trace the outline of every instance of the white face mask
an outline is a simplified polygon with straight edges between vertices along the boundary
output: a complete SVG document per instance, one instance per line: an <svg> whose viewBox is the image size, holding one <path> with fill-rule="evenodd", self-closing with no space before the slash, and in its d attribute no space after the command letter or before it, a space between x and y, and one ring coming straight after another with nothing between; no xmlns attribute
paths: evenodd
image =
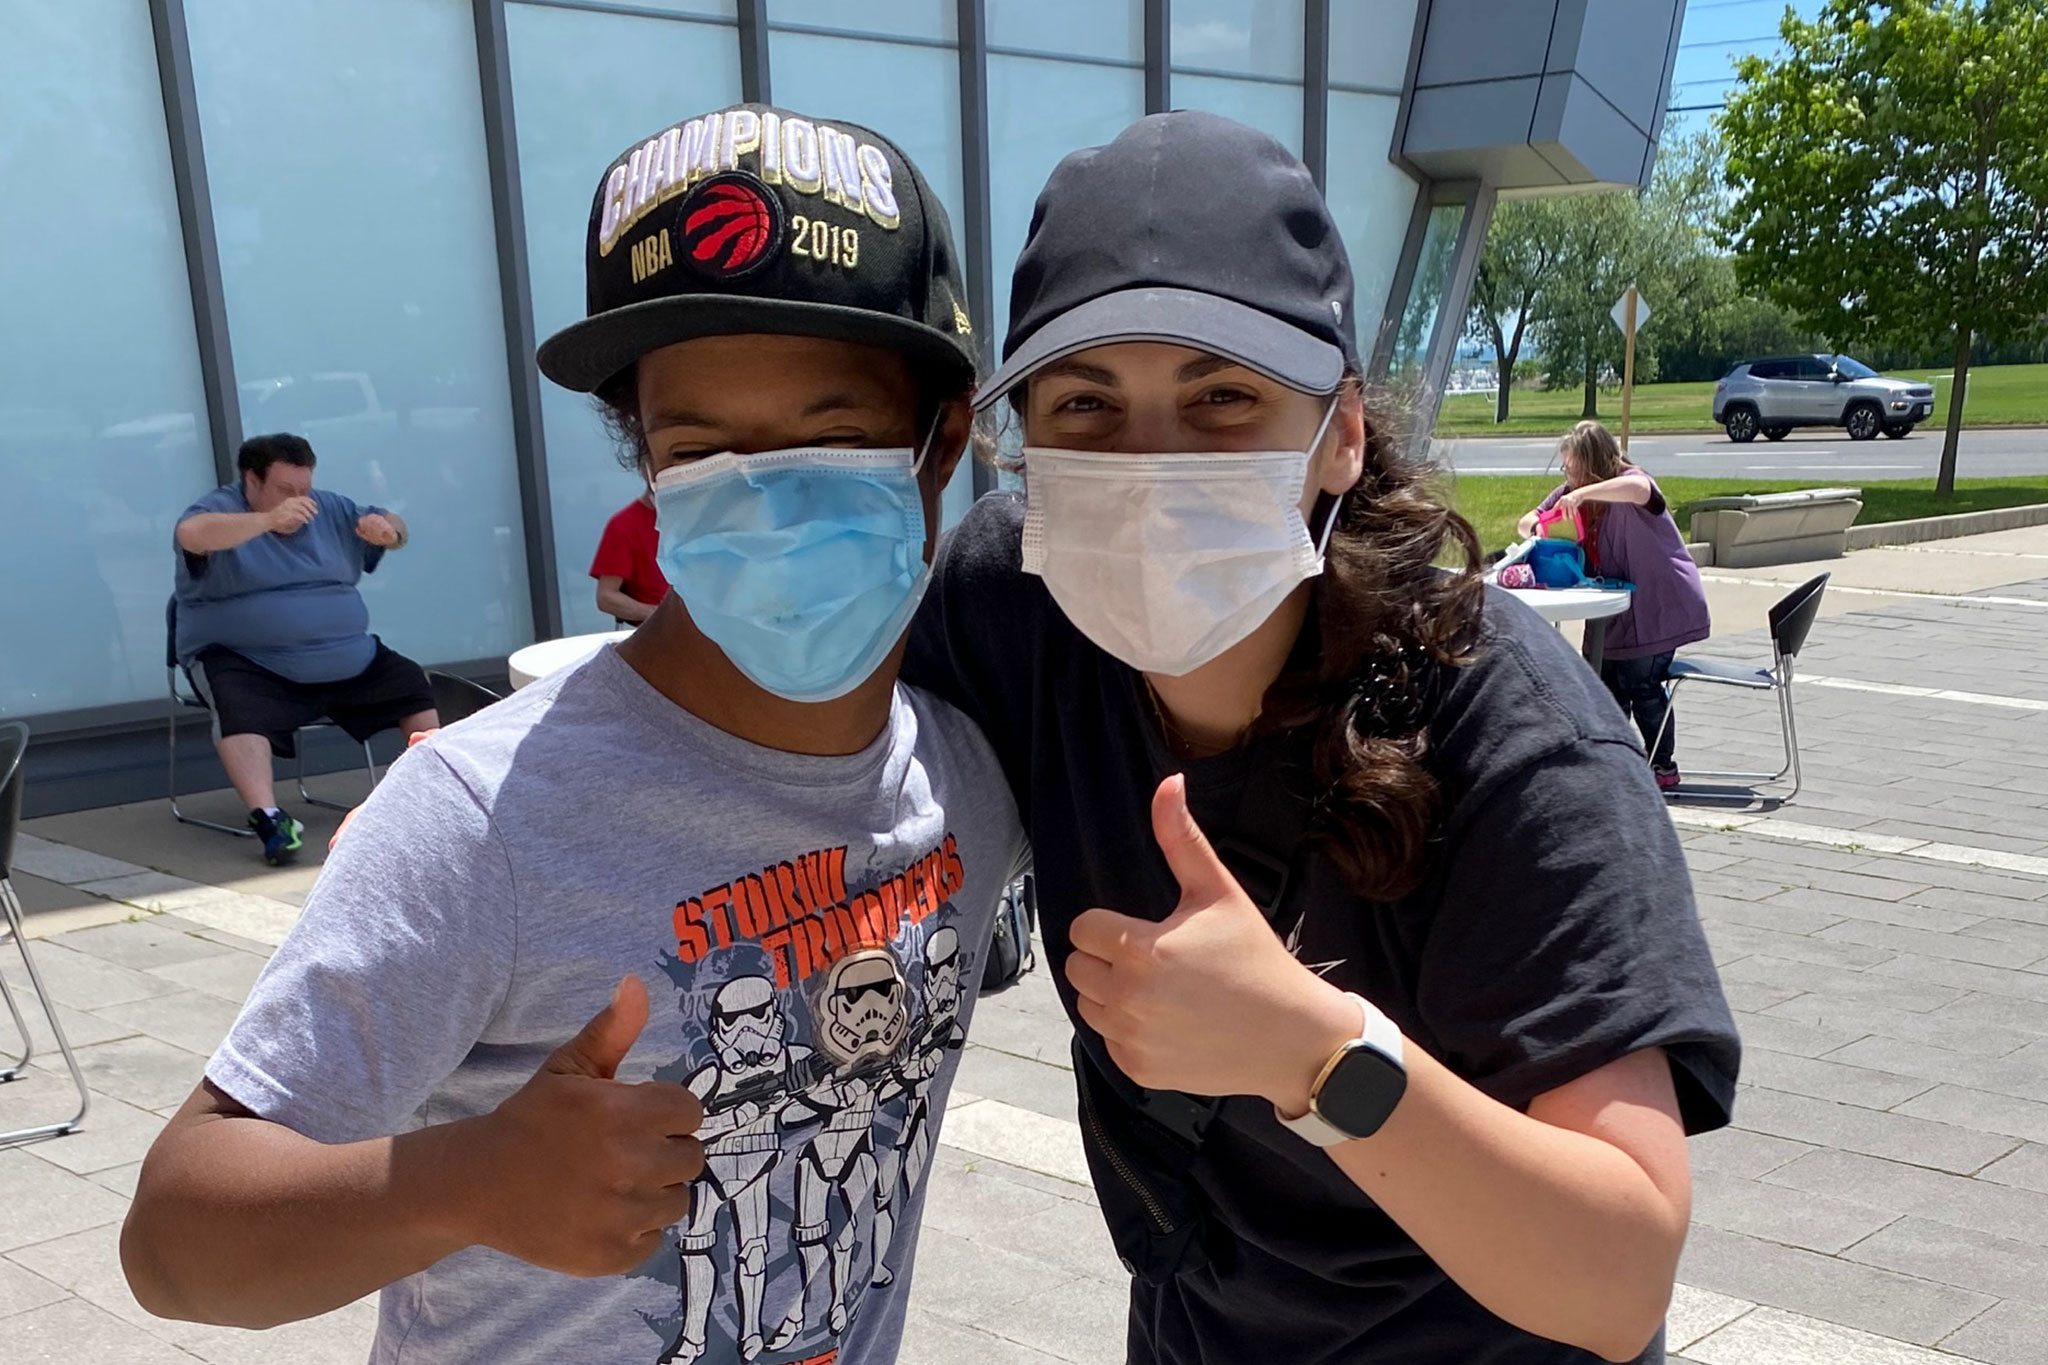
<svg viewBox="0 0 2048 1365"><path fill-rule="evenodd" d="M1022 569L1040 576L1057 604L1079 630L1102 649L1139 671L1180 676L1214 659L1258 628L1299 583L1320 573L1335 510L1321 531L1321 542L1312 539L1299 510L1313 456L1335 411L1334 399L1307 451L1148 454L1132 455L1031 447L1024 448L1027 509L1022 540Z"/></svg>

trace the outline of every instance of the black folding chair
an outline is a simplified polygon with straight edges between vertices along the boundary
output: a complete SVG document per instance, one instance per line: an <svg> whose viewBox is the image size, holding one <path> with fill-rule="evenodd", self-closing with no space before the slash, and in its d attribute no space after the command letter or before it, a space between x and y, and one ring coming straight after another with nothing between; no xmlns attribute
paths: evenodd
<svg viewBox="0 0 2048 1365"><path fill-rule="evenodd" d="M211 712L207 702L194 691L188 691L180 685L182 670L176 654L176 625L177 601L174 595L166 605L166 659L168 680L167 743L167 790L172 815L179 822L208 828L239 837L255 837L252 828L234 826L182 813L178 803L178 722L181 714L194 710ZM310 794L305 784L304 757L306 734L323 729L339 729L330 721L318 721L298 728L294 736L295 778L301 802L343 812L353 809L353 804L328 801ZM380 776L368 741L361 744L369 785L374 788Z"/></svg>
<svg viewBox="0 0 2048 1365"><path fill-rule="evenodd" d="M498 694L471 679L429 667L425 673L431 687L437 715L441 725L451 724L470 716L501 699Z"/></svg>
<svg viewBox="0 0 2048 1365"><path fill-rule="evenodd" d="M24 786L23 759L30 731L21 722L0 723L0 934L12 939L24 965L28 980L28 989L42 1009L79 1095L76 1113L64 1121L0 1132L0 1146L77 1131L89 1105L89 1090L57 1014L56 1005L43 982L30 951L21 907L10 878ZM0 1069L0 1082L11 1081L23 1075L34 1052L27 1021L4 977L0 975L0 994L22 1040L21 1056Z"/></svg>
<svg viewBox="0 0 2048 1365"><path fill-rule="evenodd" d="M1798 793L1801 779L1793 697L1795 662L1815 619L1830 575L1823 573L1797 588L1773 606L1768 613L1774 660L1769 668L1749 668L1712 659L1674 659L1665 688L1668 699L1674 698L1681 682L1711 683L1776 693L1779 708L1783 763L1775 773L1687 770L1686 777L1769 785L1790 777L1791 787L1779 800L1788 801ZM1663 728L1672 724L1668 711Z"/></svg>

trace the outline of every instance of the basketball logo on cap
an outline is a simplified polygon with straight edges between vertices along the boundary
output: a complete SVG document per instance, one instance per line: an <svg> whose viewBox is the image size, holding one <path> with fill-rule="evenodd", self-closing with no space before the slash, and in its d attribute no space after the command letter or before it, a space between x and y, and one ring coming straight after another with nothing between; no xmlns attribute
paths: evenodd
<svg viewBox="0 0 2048 1365"><path fill-rule="evenodd" d="M759 179L750 173L734 171L707 178L685 198L679 210L683 255L698 273L713 281L738 280L758 270L772 260L784 241L781 200Z"/></svg>

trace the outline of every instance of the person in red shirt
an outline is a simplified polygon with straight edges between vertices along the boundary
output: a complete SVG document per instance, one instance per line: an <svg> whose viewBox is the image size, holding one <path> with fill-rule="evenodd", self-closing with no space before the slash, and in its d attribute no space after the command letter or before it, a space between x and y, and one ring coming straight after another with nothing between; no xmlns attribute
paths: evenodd
<svg viewBox="0 0 2048 1365"><path fill-rule="evenodd" d="M588 573L597 580L596 599L599 609L626 625L637 625L647 619L671 588L657 560L657 522L650 495L646 491L609 519Z"/></svg>

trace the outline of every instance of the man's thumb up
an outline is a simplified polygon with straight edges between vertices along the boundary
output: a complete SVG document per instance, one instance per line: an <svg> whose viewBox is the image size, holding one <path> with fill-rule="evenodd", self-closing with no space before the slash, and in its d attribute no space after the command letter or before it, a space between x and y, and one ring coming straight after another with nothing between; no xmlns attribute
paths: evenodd
<svg viewBox="0 0 2048 1365"><path fill-rule="evenodd" d="M1227 897L1239 896L1243 893L1195 821L1187 805L1184 775L1174 774L1164 779L1154 794L1151 811L1155 839L1182 891L1180 910L1209 905Z"/></svg>
<svg viewBox="0 0 2048 1365"><path fill-rule="evenodd" d="M646 989L637 976L628 974L619 982L608 1004L571 1039L552 1054L542 1068L543 1072L611 1079L644 1028L650 1015Z"/></svg>

